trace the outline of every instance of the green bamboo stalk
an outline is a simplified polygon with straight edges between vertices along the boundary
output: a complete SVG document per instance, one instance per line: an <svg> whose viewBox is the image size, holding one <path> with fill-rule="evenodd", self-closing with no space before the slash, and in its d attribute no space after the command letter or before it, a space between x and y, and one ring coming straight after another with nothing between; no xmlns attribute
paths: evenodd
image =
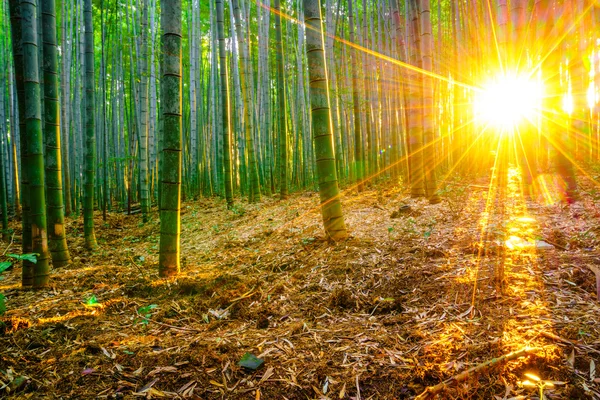
<svg viewBox="0 0 600 400"><path fill-rule="evenodd" d="M285 90L283 50L280 10L280 0L274 0L273 4L276 38L276 57L277 79L278 123L279 150L280 186L280 199L285 199L288 194L288 152L289 140L287 130L287 125L286 118L287 114L286 107Z"/></svg>
<svg viewBox="0 0 600 400"><path fill-rule="evenodd" d="M28 148L27 144L28 140L25 127L25 99L24 76L24 60L22 38L22 23L21 6L19 0L10 0L9 5L11 21L12 45L15 75L17 98L17 104L19 120L20 154L22 167L28 165ZM21 175L22 222L22 254L31 253L32 249L31 232L30 203L29 189L28 168L22 168ZM34 264L27 260L23 260L22 279L22 286L29 287L33 285Z"/></svg>
<svg viewBox="0 0 600 400"><path fill-rule="evenodd" d="M31 283L34 288L43 287L49 283L49 260L46 223L46 203L44 187L45 182L40 90L38 59L37 8L35 0L21 0L22 32L25 97L25 118L26 132L28 139L28 164L23 164L23 168L28 170L30 205L32 251L38 254ZM24 286L29 283L28 276L26 281L22 282Z"/></svg>
<svg viewBox="0 0 600 400"><path fill-rule="evenodd" d="M338 240L348 237L344 221L337 178L330 105L329 90L325 57L320 4L319 0L304 0L304 8L306 28L306 47L308 66L312 124L312 133L315 152L322 216L326 233L331 239Z"/></svg>
<svg viewBox="0 0 600 400"><path fill-rule="evenodd" d="M227 66L225 45L224 26L224 21L223 0L216 0L217 22L217 27L219 47L219 65L221 80L221 96L222 116L224 172L225 195L228 209L233 207L232 167L231 154L231 130L229 118L229 110L230 110Z"/></svg>
<svg viewBox="0 0 600 400"><path fill-rule="evenodd" d="M140 126L141 130L140 135L140 144L139 148L140 156L140 196L143 219L143 223L149 221L150 203L148 176L148 82L147 33L148 9L148 0L142 0L141 44L141 57L140 61L141 65L140 98Z"/></svg>
<svg viewBox="0 0 600 400"><path fill-rule="evenodd" d="M85 109L85 168L84 199L83 209L84 211L84 234L85 244L87 248L93 250L97 248L94 226L94 173L96 157L95 120L94 116L95 106L94 92L95 88L94 81L94 42L92 16L92 0L84 0L85 47L85 90L86 94Z"/></svg>
<svg viewBox="0 0 600 400"><path fill-rule="evenodd" d="M160 93L163 128L162 135L163 139L160 177L161 181L160 210L160 239L159 276L164 277L176 275L180 269L180 199L181 195L182 97L181 44L182 40L181 23L181 0L164 0L161 5L162 50L163 58L161 89Z"/></svg>
<svg viewBox="0 0 600 400"><path fill-rule="evenodd" d="M354 134L355 166L355 176L357 183L357 189L359 192L364 190L364 186L363 182L364 178L364 163L363 136L361 130L360 107L358 93L359 76L357 54L358 50L354 48L349 48L352 68L352 95L353 103L354 125ZM348 0L349 35L350 42L355 43L354 29L353 0Z"/></svg>
<svg viewBox="0 0 600 400"><path fill-rule="evenodd" d="M429 74L422 74L422 105L423 143L424 147L423 151L424 175L424 186L426 196L432 204L439 203L441 200L436 192L437 188L435 173L436 159L434 150L435 136L435 127L434 80ZM433 46L432 31L429 0L420 0L421 54L423 70L434 72L433 59Z"/></svg>
<svg viewBox="0 0 600 400"><path fill-rule="evenodd" d="M233 8L233 12L236 24L236 29L240 58L240 69L241 67L240 81L244 104L244 122L246 146L248 155L249 177L249 202L256 202L260 201L260 190L257 161L254 149L254 131L253 108L252 99L248 82L253 76L249 74L248 55L247 43L244 39L242 30L240 12L238 0L232 0Z"/></svg>
<svg viewBox="0 0 600 400"><path fill-rule="evenodd" d="M46 154L45 165L47 197L47 221L49 228L48 237L50 250L54 267L61 267L66 265L71 261L66 241L64 222L64 208L61 163L61 146L59 120L59 100L57 42L55 4L55 0L42 0L43 57L44 89L44 134L46 141Z"/></svg>

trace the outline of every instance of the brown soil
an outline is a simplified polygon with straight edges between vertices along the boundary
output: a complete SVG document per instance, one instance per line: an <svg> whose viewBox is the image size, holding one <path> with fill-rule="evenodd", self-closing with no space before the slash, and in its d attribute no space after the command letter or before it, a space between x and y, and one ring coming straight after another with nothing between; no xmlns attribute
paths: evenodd
<svg viewBox="0 0 600 400"><path fill-rule="evenodd" d="M544 392L549 399L588 399L600 397L599 372L591 376L590 364L600 365L600 306L596 297L595 276L586 265L598 265L598 202L582 191L581 201L570 207L539 198L527 203L518 192L518 176L512 176L506 199L500 199L481 182L470 186L448 185L441 204L431 205L384 186L344 195L343 205L351 238L334 244L324 238L316 194L295 195L284 201L267 198L255 205L241 204L229 212L221 200L205 199L185 204L182 219L182 273L175 279L159 279L157 273L159 226L156 210L152 222L142 225L140 215L110 214L107 221L95 220L100 249L92 254L83 248L82 219L69 220L67 229L73 264L52 272L50 288L33 292L20 289L20 267L5 273L0 290L7 298L7 310L0 325L0 398L64 398L329 399L411 399L426 389L481 363L528 346L537 348L531 355L504 363L447 386L439 399L482 399L537 398L538 390L520 385L529 372L555 385ZM246 352L265 360L256 372L237 365ZM535 239L555 243L555 249L541 250L531 245ZM10 253L20 248L18 227ZM497 273L504 266L504 278Z"/></svg>

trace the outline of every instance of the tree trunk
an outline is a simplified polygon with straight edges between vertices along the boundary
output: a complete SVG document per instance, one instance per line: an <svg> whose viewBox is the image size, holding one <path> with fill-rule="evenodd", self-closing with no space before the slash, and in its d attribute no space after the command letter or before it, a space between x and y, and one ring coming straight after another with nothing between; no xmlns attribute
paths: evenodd
<svg viewBox="0 0 600 400"><path fill-rule="evenodd" d="M282 37L280 9L280 0L274 0L273 4L276 40L276 59L277 77L278 125L279 153L280 199L283 200L287 198L288 194L288 149L289 143L286 118L287 116L285 92L284 67L284 57Z"/></svg>
<svg viewBox="0 0 600 400"><path fill-rule="evenodd" d="M49 247L51 253L53 266L58 268L66 265L71 262L65 234L63 193L61 163L61 139L59 123L60 119L58 75L58 67L55 8L55 0L42 0L43 51L44 91L44 133L46 144L46 166L47 216Z"/></svg>
<svg viewBox="0 0 600 400"><path fill-rule="evenodd" d="M38 57L37 13L35 0L21 0L22 37L24 60L25 116L26 132L28 139L27 146L28 162L21 164L28 170L30 190L31 220L31 250L38 254L31 281L24 276L22 283L24 287L30 284L35 288L45 287L49 282L49 260L46 223L46 201L44 187L45 182L43 148L43 142Z"/></svg>
<svg viewBox="0 0 600 400"><path fill-rule="evenodd" d="M227 68L224 31L224 23L223 0L216 0L217 22L217 27L219 47L219 57L220 61L219 65L221 80L220 84L221 90L221 99L223 139L223 151L224 173L225 195L228 209L232 209L233 205L232 167L231 154L231 130L229 118L229 109L230 109L228 84L229 84Z"/></svg>
<svg viewBox="0 0 600 400"><path fill-rule="evenodd" d="M322 214L325 230L328 236L335 240L343 239L348 236L344 222L336 171L336 166L331 119L329 91L325 59L323 34L322 30L320 0L304 0L305 23L309 29L306 30L306 48L308 63L313 142L316 154L316 161Z"/></svg>
<svg viewBox="0 0 600 400"><path fill-rule="evenodd" d="M176 275L180 269L180 211L181 177L182 111L182 98L181 43L182 39L181 20L181 0L164 0L161 5L162 50L163 56L161 91L161 109L164 123L163 130L161 181L160 218L161 229L160 238L159 275L165 277Z"/></svg>
<svg viewBox="0 0 600 400"><path fill-rule="evenodd" d="M357 50L354 48L349 48L352 71L352 92L354 119L354 141L355 177L357 184L357 190L360 192L364 190L363 180L364 178L364 163L363 140L363 136L361 130L360 106L359 101L358 88L359 74L358 69ZM353 0L348 0L349 35L350 42L355 44L354 27Z"/></svg>
<svg viewBox="0 0 600 400"><path fill-rule="evenodd" d="M94 42L92 16L92 0L84 0L85 47L85 90L86 94L85 99L85 169L84 202L83 206L84 212L84 235L85 245L88 249L93 250L97 248L94 226L94 187L96 156L95 121L94 117L95 105L94 95L95 91L94 66Z"/></svg>

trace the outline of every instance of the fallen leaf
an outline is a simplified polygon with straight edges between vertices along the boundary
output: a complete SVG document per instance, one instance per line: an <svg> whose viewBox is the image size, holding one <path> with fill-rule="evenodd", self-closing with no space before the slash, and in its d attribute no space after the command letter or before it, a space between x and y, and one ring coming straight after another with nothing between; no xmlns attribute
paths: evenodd
<svg viewBox="0 0 600 400"><path fill-rule="evenodd" d="M176 372L178 369L176 367L170 366L167 366L163 367L157 367L153 370L148 373L147 376L148 377L149 377L162 372Z"/></svg>
<svg viewBox="0 0 600 400"><path fill-rule="evenodd" d="M463 318L469 314L470 314L473 309L473 306L470 306L468 310L458 315L460 316L457 317L462 318Z"/></svg>
<svg viewBox="0 0 600 400"><path fill-rule="evenodd" d="M260 381L259 380L259 385L264 382L268 379L273 375L273 371L274 369L273 367L269 367L265 372L262 377Z"/></svg>
<svg viewBox="0 0 600 400"><path fill-rule="evenodd" d="M574 367L575 357L574 348L567 359L567 363L573 368Z"/></svg>
<svg viewBox="0 0 600 400"><path fill-rule="evenodd" d="M238 363L239 366L253 370L255 370L259 368L264 362L265 361L257 357L250 353L246 353L241 359Z"/></svg>

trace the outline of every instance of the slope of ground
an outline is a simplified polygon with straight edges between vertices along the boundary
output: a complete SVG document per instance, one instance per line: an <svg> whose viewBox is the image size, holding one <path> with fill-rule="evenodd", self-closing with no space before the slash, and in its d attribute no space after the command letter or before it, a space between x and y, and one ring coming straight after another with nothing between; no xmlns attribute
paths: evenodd
<svg viewBox="0 0 600 400"><path fill-rule="evenodd" d="M513 173L505 193L497 193L484 183L445 186L442 204L431 205L386 187L373 187L361 194L346 194L343 203L351 238L335 244L324 240L316 194L295 195L284 201L267 198L259 205L240 204L231 212L217 199L186 203L182 217L182 274L168 281L157 277L159 218L142 226L139 216L109 215L108 221L96 220L100 249L92 255L82 248L82 220L69 220L68 229L74 264L52 272L52 285L46 290L24 291L19 288L20 267L5 274L0 290L7 298L7 311L0 326L0 398L95 398L300 399L411 399L429 387L494 358L526 348L529 354L470 375L462 382L448 382L440 399L539 398L539 388L521 385L529 372L554 385L545 389L547 399L600 399L600 373L595 374L595 365L600 365L600 313L593 270L600 262L598 251L599 201L592 190L582 191L582 200L570 207L542 197L527 202L517 189L519 176ZM247 352L265 361L256 371L237 364ZM17 234L8 252L18 251Z"/></svg>

